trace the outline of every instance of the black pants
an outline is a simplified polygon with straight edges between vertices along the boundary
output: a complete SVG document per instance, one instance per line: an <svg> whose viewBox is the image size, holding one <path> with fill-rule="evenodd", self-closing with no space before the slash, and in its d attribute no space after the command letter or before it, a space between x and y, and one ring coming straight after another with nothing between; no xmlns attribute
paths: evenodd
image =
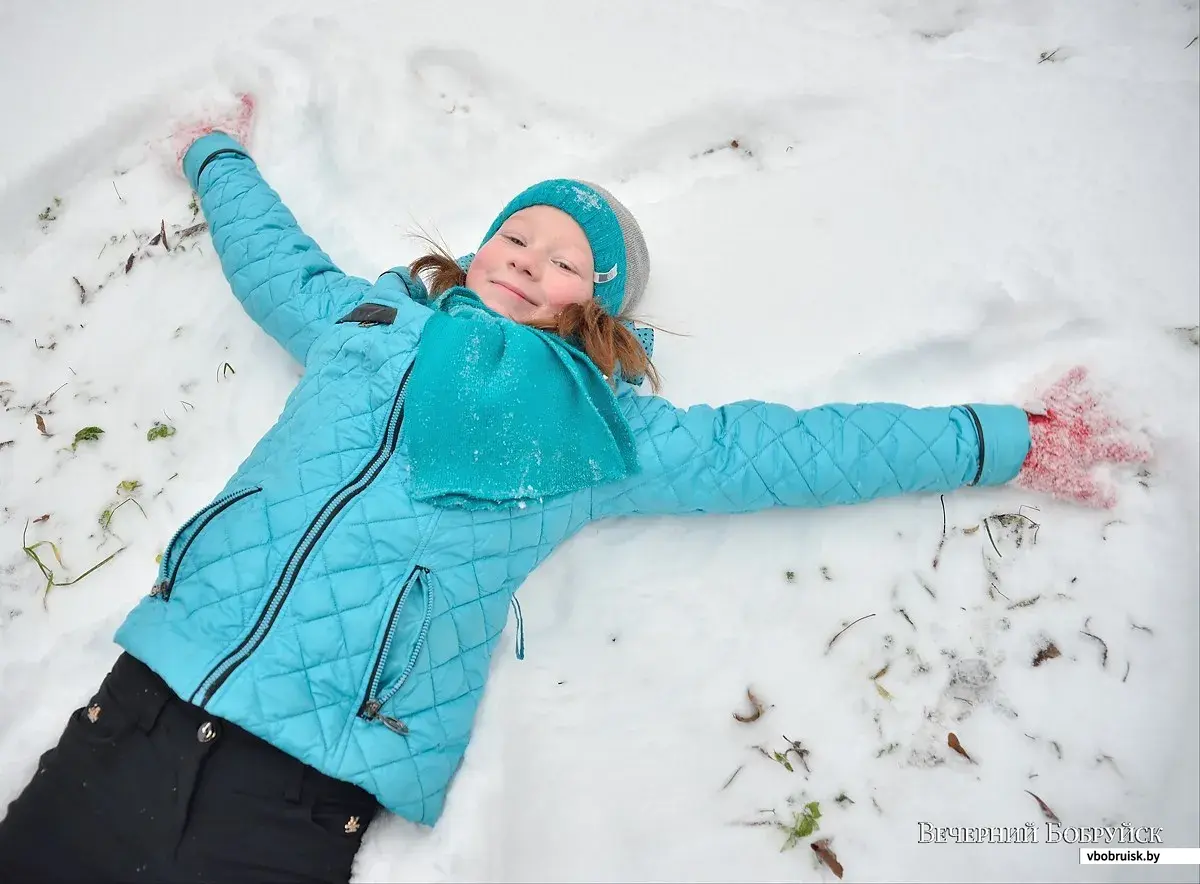
<svg viewBox="0 0 1200 884"><path fill-rule="evenodd" d="M223 882L347 882L360 841L378 806L372 796L357 786L329 778L235 726L183 701L141 662L124 653L88 704L72 714L57 745L40 758L36 774L0 820L0 881L107 882Z"/></svg>

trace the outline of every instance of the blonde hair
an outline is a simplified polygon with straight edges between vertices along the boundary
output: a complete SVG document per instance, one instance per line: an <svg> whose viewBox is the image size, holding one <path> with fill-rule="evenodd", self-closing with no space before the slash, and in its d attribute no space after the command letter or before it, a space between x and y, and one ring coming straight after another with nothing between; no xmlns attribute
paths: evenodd
<svg viewBox="0 0 1200 884"><path fill-rule="evenodd" d="M621 315L614 317L607 313L594 298L580 304L570 304L551 319L530 322L526 324L555 334L578 345L615 388L617 367L628 377L645 376L650 382L652 391L657 393L661 385L660 376L635 334L621 323L631 317ZM433 299L453 287L466 285L466 272L448 250L430 238L422 236L433 250L409 264L410 272L424 281Z"/></svg>

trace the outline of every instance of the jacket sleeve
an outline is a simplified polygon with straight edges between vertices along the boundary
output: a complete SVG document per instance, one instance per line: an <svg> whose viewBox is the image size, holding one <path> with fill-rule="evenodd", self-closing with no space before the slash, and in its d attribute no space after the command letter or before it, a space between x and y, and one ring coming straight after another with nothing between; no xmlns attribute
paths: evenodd
<svg viewBox="0 0 1200 884"><path fill-rule="evenodd" d="M252 318L302 365L314 340L324 330L352 308L371 285L366 280L345 275L300 227L297 221L262 176L251 156L237 141L224 133L210 133L193 142L184 157L183 172L198 196L222 268L234 294Z"/></svg>
<svg viewBox="0 0 1200 884"><path fill-rule="evenodd" d="M638 395L626 386L617 398L638 442L640 473L593 489L593 518L638 514L741 513L776 507L815 507L854 503L914 492L945 492L965 486L1002 484L1017 476L1030 445L1027 415L1021 408L1003 405L964 405L948 407L914 408L891 403L831 404L799 411L781 404L747 400L721 406L697 405L682 410L661 397Z"/></svg>

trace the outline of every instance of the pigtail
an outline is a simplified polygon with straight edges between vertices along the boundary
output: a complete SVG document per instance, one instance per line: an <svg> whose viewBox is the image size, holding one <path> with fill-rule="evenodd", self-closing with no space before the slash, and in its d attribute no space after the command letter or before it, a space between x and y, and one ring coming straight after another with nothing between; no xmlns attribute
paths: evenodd
<svg viewBox="0 0 1200 884"><path fill-rule="evenodd" d="M432 301L454 286L466 286L466 273L446 248L427 236L419 236L434 249L429 253L418 258L409 265L410 272L424 281L429 292ZM428 277L423 276L428 272Z"/></svg>
<svg viewBox="0 0 1200 884"><path fill-rule="evenodd" d="M644 376L649 379L653 391L657 393L660 387L660 377L637 337L619 319L610 315L593 299L581 304L569 304L554 319L529 323L543 330L554 332L564 339L575 342L614 386L618 371L630 378Z"/></svg>

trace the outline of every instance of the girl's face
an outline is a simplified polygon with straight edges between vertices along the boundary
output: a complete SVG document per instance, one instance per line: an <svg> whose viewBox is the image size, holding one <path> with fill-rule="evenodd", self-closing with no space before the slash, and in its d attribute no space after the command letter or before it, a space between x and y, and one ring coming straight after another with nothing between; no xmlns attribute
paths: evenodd
<svg viewBox="0 0 1200 884"><path fill-rule="evenodd" d="M496 234L479 249L468 268L466 284L489 308L518 322L552 318L569 304L584 303L592 297L594 272L593 257L584 231L570 215L551 206L533 206L515 213L506 220Z"/></svg>

